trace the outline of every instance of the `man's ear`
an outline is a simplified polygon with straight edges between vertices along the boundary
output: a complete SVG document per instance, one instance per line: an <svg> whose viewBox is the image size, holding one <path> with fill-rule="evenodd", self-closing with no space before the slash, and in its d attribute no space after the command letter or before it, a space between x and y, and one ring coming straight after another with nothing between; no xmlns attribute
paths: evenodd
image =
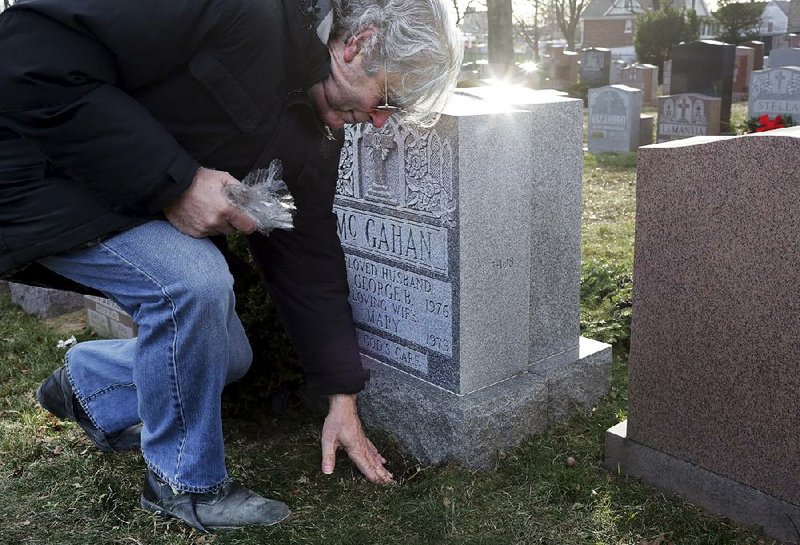
<svg viewBox="0 0 800 545"><path fill-rule="evenodd" d="M375 27L368 26L346 40L344 46L344 62L351 63L360 52L363 46L373 35L375 31Z"/></svg>

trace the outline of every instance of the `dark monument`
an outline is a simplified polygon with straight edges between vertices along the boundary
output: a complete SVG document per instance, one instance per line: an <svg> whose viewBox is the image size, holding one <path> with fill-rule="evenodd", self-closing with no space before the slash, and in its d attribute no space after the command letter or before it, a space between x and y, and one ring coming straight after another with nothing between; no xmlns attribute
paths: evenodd
<svg viewBox="0 0 800 545"><path fill-rule="evenodd" d="M684 44L675 45L672 52L672 65L670 93L675 94L697 93L721 98L721 108L720 115L721 131L726 132L730 130L730 119L736 51L735 45L709 40L702 40Z"/></svg>

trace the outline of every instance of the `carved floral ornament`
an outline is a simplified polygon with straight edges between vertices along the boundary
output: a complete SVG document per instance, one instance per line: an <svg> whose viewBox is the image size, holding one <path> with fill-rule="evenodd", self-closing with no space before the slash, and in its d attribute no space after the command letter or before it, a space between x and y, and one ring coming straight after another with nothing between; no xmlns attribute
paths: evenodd
<svg viewBox="0 0 800 545"><path fill-rule="evenodd" d="M416 213L423 217L436 218L442 226L453 227L457 203L454 192L453 175L453 154L450 142L442 138L435 129L423 131L405 127L390 119L389 123L378 129L370 125L349 126L345 133L345 140L341 156L337 194L344 197L360 198ZM397 181L391 181L387 171L397 169Z"/></svg>
<svg viewBox="0 0 800 545"><path fill-rule="evenodd" d="M788 70L774 70L767 74L761 75L754 77L751 93L752 98L756 98L762 95L775 93L782 94L797 95L800 91L800 74L792 72Z"/></svg>

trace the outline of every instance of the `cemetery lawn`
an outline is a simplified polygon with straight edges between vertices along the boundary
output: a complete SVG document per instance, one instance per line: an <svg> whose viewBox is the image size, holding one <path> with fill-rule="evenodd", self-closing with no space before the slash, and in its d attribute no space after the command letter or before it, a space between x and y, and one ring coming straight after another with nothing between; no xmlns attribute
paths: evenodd
<svg viewBox="0 0 800 545"><path fill-rule="evenodd" d="M45 322L29 317L11 305L7 295L0 295L0 545L103 544L152 545L212 544L447 545L597 545L601 544L676 545L770 544L767 540L631 479L603 469L604 431L625 417L627 409L627 348L634 223L635 154L586 155L584 182L582 323L585 335L616 343L612 392L588 414L581 414L512 450L500 453L496 471L479 473L451 466L419 467L386 436L373 435L373 439L390 463L399 484L383 487L368 484L342 454L333 477L319 473L319 431L322 419L294 403L283 416L266 412L246 419L225 418L227 450L230 474L256 490L288 503L294 512L291 520L274 528L250 529L206 537L177 523L160 521L137 507L144 467L139 453L105 454L94 450L74 423L60 423L38 407L33 396L37 386L61 361L64 353L55 344L73 334L80 339L89 338L80 319L73 316Z"/></svg>

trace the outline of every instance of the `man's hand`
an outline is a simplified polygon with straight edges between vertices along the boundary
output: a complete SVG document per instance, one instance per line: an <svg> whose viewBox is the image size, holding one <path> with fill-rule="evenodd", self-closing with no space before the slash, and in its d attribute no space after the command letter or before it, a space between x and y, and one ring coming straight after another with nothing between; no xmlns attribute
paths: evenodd
<svg viewBox="0 0 800 545"><path fill-rule="evenodd" d="M230 184L240 184L240 182L227 173L200 167L197 172L191 185L178 199L164 209L167 220L181 232L195 238L200 238L220 234L232 234L235 230L250 234L258 227L253 219L233 206L224 195L223 188Z"/></svg>
<svg viewBox="0 0 800 545"><path fill-rule="evenodd" d="M348 395L340 394L329 396L329 411L322 430L322 473L327 474L332 474L335 466L336 450L340 447L344 448L352 461L369 481L381 484L393 483L393 476L383 465L387 463L364 433L356 408L356 395Z"/></svg>

